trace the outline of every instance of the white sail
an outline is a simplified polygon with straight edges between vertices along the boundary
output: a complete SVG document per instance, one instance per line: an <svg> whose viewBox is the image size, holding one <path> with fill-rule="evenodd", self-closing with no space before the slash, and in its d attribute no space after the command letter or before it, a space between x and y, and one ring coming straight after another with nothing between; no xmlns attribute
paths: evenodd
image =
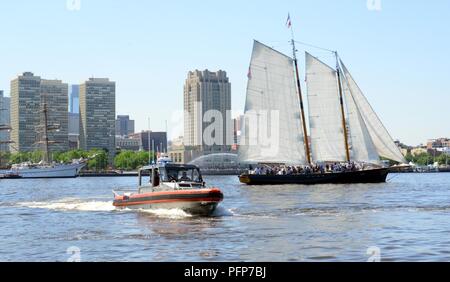
<svg viewBox="0 0 450 282"><path fill-rule="evenodd" d="M314 162L333 161L346 161L346 153L344 136L342 124L342 116L340 111L339 92L336 71L308 53L306 53L306 79L308 99L312 158Z"/></svg>
<svg viewBox="0 0 450 282"><path fill-rule="evenodd" d="M350 152L350 157L352 161L369 163L376 164L380 162L379 156L365 123L350 91L348 82L343 74L342 77L342 88L347 110L348 136Z"/></svg>
<svg viewBox="0 0 450 282"><path fill-rule="evenodd" d="M252 162L305 164L305 157L303 135L301 129L301 119L298 95L296 89L292 58L280 53L261 43L255 41L253 49L249 71L244 118L238 155L241 162Z"/></svg>
<svg viewBox="0 0 450 282"><path fill-rule="evenodd" d="M341 60L341 63L345 78L348 83L349 90L359 110L367 128L371 138L379 156L402 163L406 162L402 154L378 117L374 111L351 75Z"/></svg>

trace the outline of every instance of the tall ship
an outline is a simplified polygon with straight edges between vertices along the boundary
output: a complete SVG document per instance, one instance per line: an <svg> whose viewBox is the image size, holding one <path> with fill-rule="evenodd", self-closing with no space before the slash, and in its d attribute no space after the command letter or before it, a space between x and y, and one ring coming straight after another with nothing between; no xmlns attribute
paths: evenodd
<svg viewBox="0 0 450 282"><path fill-rule="evenodd" d="M385 182L390 168L383 165L382 158L405 164L405 159L352 76L336 52L332 53L337 65L333 68L307 52L305 53L307 98L308 113L303 101L299 70L294 39L292 38L293 58L255 40L249 69L244 118L238 155L239 161L257 169L239 175L240 182L247 184L311 184L334 183L372 183ZM307 114L309 123L309 135L306 118Z"/></svg>
<svg viewBox="0 0 450 282"><path fill-rule="evenodd" d="M88 160L84 159L72 160L72 163L60 163L50 162L49 149L50 144L54 144L55 142L49 140L49 131L59 129L59 125L48 125L48 111L47 104L44 102L42 111L43 115L43 126L39 129L42 137L36 144L41 146L43 150L43 159L38 163L26 162L12 165L11 169L7 170L0 170L0 175L9 176L4 178L73 178L78 176L80 171L86 164Z"/></svg>

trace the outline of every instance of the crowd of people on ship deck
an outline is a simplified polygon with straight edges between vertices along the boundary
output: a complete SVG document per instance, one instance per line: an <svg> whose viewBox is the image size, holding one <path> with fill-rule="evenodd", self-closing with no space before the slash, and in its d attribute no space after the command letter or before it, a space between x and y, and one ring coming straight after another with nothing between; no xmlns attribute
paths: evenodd
<svg viewBox="0 0 450 282"><path fill-rule="evenodd" d="M250 174L263 175L291 175L302 174L333 173L353 171L358 171L363 169L363 165L353 162L347 162L345 163L317 164L311 165L299 165L295 166L285 165L257 165L255 169L250 169Z"/></svg>

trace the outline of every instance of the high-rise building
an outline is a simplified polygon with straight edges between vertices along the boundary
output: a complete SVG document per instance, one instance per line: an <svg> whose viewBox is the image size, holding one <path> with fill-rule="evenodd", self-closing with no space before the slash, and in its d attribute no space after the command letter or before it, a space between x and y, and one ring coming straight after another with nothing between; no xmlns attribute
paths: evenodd
<svg viewBox="0 0 450 282"><path fill-rule="evenodd" d="M44 103L47 107L47 125L59 129L48 131L48 137L51 142L50 149L54 151L64 151L68 149L67 130L67 106L68 102L67 97L67 84L63 83L59 80L44 80L30 72L26 72L11 81L11 138L14 143L11 147L13 151L32 151L42 149L42 144L38 143L43 139L44 118L43 109Z"/></svg>
<svg viewBox="0 0 450 282"><path fill-rule="evenodd" d="M189 72L184 87L184 142L185 146L193 147L205 153L213 153L229 151L233 140L233 127L230 115L231 107L231 85L225 71L220 70L216 72L194 70ZM210 140L205 140L204 136L205 131L213 122L217 123L215 114L220 114L221 118L221 130L211 130L215 133L206 136L212 135L215 141L212 145ZM205 119L210 121L204 121Z"/></svg>
<svg viewBox="0 0 450 282"><path fill-rule="evenodd" d="M107 78L91 78L80 86L80 93L79 97L80 109L80 134L79 138L80 144L80 148L85 150L98 149L103 149L108 152L110 164L112 163L115 153L115 86L115 82L111 81Z"/></svg>
<svg viewBox="0 0 450 282"><path fill-rule="evenodd" d="M5 142L9 140L10 138L10 130L9 132L10 124L10 99L9 97L5 97L2 90L0 90L0 152L9 151L9 145L6 143L1 143L2 141Z"/></svg>
<svg viewBox="0 0 450 282"><path fill-rule="evenodd" d="M26 72L11 81L11 125L12 129L11 134L11 138L14 143L11 147L13 151L31 151L43 149L39 143L43 138L44 117L43 110L44 103L47 107L47 125L59 129L48 131L48 137L51 142L50 150L55 151L64 151L68 149L68 118L67 114L68 100L67 95L68 89L68 85L59 80L46 80L30 72Z"/></svg>
<svg viewBox="0 0 450 282"><path fill-rule="evenodd" d="M79 135L80 121L80 117L79 113L73 113L69 112L68 115L68 131L69 147L72 151L72 149L76 149L80 146L78 146L79 142Z"/></svg>
<svg viewBox="0 0 450 282"><path fill-rule="evenodd" d="M11 112L11 125L12 129L11 133L11 139L14 143L14 146L11 146L12 151L30 151L38 149L35 144L37 140L37 134L36 130L40 124L41 102L40 92L41 82L41 78L30 72L24 72L24 73L11 81L11 88L10 92L11 98L11 104L10 108Z"/></svg>
<svg viewBox="0 0 450 282"><path fill-rule="evenodd" d="M41 82L40 92L41 96L41 105L46 105L48 110L47 113L47 120L48 126L55 126L59 129L47 131L49 140L55 143L50 144L51 151L65 151L69 149L68 132L68 115L67 111L68 99L68 84L64 83L60 80L48 80L42 79ZM44 126L44 117L42 111L40 114L41 126Z"/></svg>
<svg viewBox="0 0 450 282"><path fill-rule="evenodd" d="M122 136L126 136L130 134L134 133L135 129L134 124L135 126L135 121L130 119L129 115L118 115L116 121L115 125L116 129L116 135Z"/></svg>
<svg viewBox="0 0 450 282"><path fill-rule="evenodd" d="M69 95L69 112L74 113L79 113L79 85L71 85Z"/></svg>
<svg viewBox="0 0 450 282"><path fill-rule="evenodd" d="M79 85L74 84L70 86L69 91L69 104L68 125L68 129L69 149L75 149L79 148L79 128L80 124L79 103Z"/></svg>
<svg viewBox="0 0 450 282"><path fill-rule="evenodd" d="M136 151L142 150L142 146L141 141L142 140L134 138L130 138L127 136L122 136L118 135L115 139L116 144L116 148L121 150L125 150Z"/></svg>

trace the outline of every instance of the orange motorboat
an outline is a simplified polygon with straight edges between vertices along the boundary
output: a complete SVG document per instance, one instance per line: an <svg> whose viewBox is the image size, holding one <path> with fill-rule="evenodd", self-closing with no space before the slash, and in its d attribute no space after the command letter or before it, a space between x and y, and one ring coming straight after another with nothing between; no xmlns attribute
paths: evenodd
<svg viewBox="0 0 450 282"><path fill-rule="evenodd" d="M212 187L208 189L202 178L199 168L193 165L182 165L167 163L161 163L157 165L147 166L139 170L139 185L137 193L125 193L121 194L114 192L114 198L113 205L119 208L144 209L180 209L192 215L209 215L213 213L217 206L223 199L223 195L220 189Z"/></svg>

